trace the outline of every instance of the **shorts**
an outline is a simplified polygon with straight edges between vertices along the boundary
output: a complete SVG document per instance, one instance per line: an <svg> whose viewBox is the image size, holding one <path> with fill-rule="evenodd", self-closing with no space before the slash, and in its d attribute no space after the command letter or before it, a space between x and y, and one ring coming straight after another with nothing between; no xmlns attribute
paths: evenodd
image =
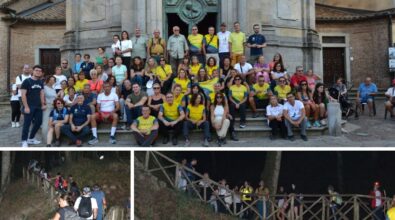
<svg viewBox="0 0 395 220"><path fill-rule="evenodd" d="M364 98L360 98L360 103L364 104L363 103L373 102L373 98L370 98L366 97Z"/></svg>
<svg viewBox="0 0 395 220"><path fill-rule="evenodd" d="M103 122L105 118L109 121L113 122L111 121L113 121L112 113L110 112L96 112L95 114L95 118L97 122Z"/></svg>

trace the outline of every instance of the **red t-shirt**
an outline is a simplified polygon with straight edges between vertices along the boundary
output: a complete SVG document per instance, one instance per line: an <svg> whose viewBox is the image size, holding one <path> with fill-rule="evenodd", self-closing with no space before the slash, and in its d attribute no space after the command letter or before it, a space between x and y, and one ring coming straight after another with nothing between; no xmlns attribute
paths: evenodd
<svg viewBox="0 0 395 220"><path fill-rule="evenodd" d="M305 75L299 75L296 73L295 72L291 78L291 87L294 88L294 87L299 85L301 81L307 81L307 79Z"/></svg>

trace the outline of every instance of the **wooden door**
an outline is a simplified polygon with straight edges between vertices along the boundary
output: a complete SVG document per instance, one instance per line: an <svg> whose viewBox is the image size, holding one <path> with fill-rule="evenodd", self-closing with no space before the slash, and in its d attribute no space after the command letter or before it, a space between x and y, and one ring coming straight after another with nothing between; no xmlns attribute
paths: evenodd
<svg viewBox="0 0 395 220"><path fill-rule="evenodd" d="M345 48L323 48L323 70L324 84L327 86L332 86L335 82L337 77L343 77L345 80Z"/></svg>
<svg viewBox="0 0 395 220"><path fill-rule="evenodd" d="M45 76L47 75L51 75L55 73L55 70L56 66L60 66L61 60L61 55L59 49L40 49L40 64L43 68L43 72Z"/></svg>

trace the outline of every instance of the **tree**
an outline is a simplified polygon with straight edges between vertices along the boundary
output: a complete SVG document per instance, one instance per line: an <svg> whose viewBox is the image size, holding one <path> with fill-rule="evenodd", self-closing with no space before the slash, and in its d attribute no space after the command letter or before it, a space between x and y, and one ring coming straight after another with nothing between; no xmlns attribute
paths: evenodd
<svg viewBox="0 0 395 220"><path fill-rule="evenodd" d="M2 155L1 164L1 181L0 190L1 188L0 194L2 194L5 190L10 181L11 177L11 170L12 166L11 161L11 152L9 151L4 151L0 154Z"/></svg>
<svg viewBox="0 0 395 220"><path fill-rule="evenodd" d="M264 168L263 173L262 171L261 177L264 181L267 188L268 187L271 193L271 194L275 194L277 190L278 185L278 181L281 167L281 163L282 153L281 151L269 151L271 152L267 152L266 157Z"/></svg>

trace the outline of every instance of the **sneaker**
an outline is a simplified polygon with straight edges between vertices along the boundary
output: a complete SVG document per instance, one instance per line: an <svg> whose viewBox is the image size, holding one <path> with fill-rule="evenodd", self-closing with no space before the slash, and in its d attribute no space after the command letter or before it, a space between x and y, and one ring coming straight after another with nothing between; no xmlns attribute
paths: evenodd
<svg viewBox="0 0 395 220"><path fill-rule="evenodd" d="M288 136L288 140L292 141L291 142L295 141L295 140L294 136Z"/></svg>
<svg viewBox="0 0 395 220"><path fill-rule="evenodd" d="M16 128L19 128L20 126L19 122L16 122L15 125Z"/></svg>
<svg viewBox="0 0 395 220"><path fill-rule="evenodd" d="M110 136L109 143L114 144L116 144L116 140L114 136Z"/></svg>
<svg viewBox="0 0 395 220"><path fill-rule="evenodd" d="M313 124L313 127L320 127L322 125L317 121L316 120Z"/></svg>
<svg viewBox="0 0 395 220"><path fill-rule="evenodd" d="M186 139L185 142L185 146L188 147L192 144L190 142L189 139Z"/></svg>
<svg viewBox="0 0 395 220"><path fill-rule="evenodd" d="M243 122L241 125L240 123L240 128L245 128L246 126Z"/></svg>
<svg viewBox="0 0 395 220"><path fill-rule="evenodd" d="M307 128L311 128L311 124L310 121L309 122L308 120L306 124Z"/></svg>
<svg viewBox="0 0 395 220"><path fill-rule="evenodd" d="M33 145L37 145L41 143L42 142L34 138L33 139L29 139L28 138L27 143Z"/></svg>
<svg viewBox="0 0 395 220"><path fill-rule="evenodd" d="M28 146L28 142L26 141L22 141L22 148L27 148Z"/></svg>
<svg viewBox="0 0 395 220"><path fill-rule="evenodd" d="M176 137L172 137L172 143L175 147L178 143L178 138Z"/></svg>
<svg viewBox="0 0 395 220"><path fill-rule="evenodd" d="M16 127L16 123L15 122L11 122L12 126L11 124L11 127L14 128Z"/></svg>
<svg viewBox="0 0 395 220"><path fill-rule="evenodd" d="M78 139L76 141L76 145L77 147L81 147L82 145L82 141Z"/></svg>
<svg viewBox="0 0 395 220"><path fill-rule="evenodd" d="M308 140L307 136L303 135L301 135L301 139L304 141L308 141Z"/></svg>
<svg viewBox="0 0 395 220"><path fill-rule="evenodd" d="M320 122L320 123L322 126L326 126L327 125L327 121L324 119L323 118Z"/></svg>
<svg viewBox="0 0 395 220"><path fill-rule="evenodd" d="M237 137L235 132L232 132L231 135L231 140L234 141L239 141L239 139Z"/></svg>
<svg viewBox="0 0 395 220"><path fill-rule="evenodd" d="M88 141L89 146L90 145L93 145L99 142L98 138L93 136L91 140Z"/></svg>
<svg viewBox="0 0 395 220"><path fill-rule="evenodd" d="M204 148L205 147L209 147L209 143L208 139L205 139L203 143Z"/></svg>

